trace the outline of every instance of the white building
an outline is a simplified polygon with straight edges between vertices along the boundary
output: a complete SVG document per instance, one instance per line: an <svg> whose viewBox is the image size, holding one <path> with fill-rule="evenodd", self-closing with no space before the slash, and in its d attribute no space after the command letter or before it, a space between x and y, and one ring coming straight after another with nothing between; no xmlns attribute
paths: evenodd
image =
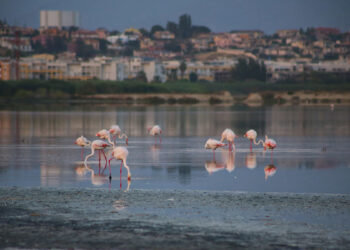
<svg viewBox="0 0 350 250"><path fill-rule="evenodd" d="M68 11L48 10L41 10L40 13L40 28L45 28L56 27L60 28L65 27L69 27L73 26L78 27L80 26L80 19L79 12L75 11Z"/></svg>

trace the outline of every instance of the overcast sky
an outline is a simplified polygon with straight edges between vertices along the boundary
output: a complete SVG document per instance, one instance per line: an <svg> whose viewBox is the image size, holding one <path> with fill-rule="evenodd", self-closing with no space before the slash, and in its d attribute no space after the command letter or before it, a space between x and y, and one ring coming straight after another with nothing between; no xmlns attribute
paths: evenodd
<svg viewBox="0 0 350 250"><path fill-rule="evenodd" d="M130 27L140 28L144 27L148 29L156 24L165 26L168 20L178 22L178 17L185 13L190 14L192 18L192 23L196 25L205 25L217 32L245 29L259 29L270 34L280 29L315 27L335 27L343 31L350 31L350 0L0 0L0 19L5 19L12 25L17 25L35 27L39 27L39 10L74 10L80 12L82 28L91 29L102 27L112 30L116 29L120 31Z"/></svg>

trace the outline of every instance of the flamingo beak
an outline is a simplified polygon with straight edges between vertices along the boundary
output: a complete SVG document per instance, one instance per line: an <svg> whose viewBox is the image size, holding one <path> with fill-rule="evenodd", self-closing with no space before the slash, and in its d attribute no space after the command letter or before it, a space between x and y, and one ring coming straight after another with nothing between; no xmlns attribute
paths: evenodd
<svg viewBox="0 0 350 250"><path fill-rule="evenodd" d="M109 131L110 133L114 133L116 131L114 129L110 129Z"/></svg>
<svg viewBox="0 0 350 250"><path fill-rule="evenodd" d="M98 133L95 135L98 137L100 137L100 134Z"/></svg>
<svg viewBox="0 0 350 250"><path fill-rule="evenodd" d="M77 144L77 142L74 142L74 144Z"/></svg>

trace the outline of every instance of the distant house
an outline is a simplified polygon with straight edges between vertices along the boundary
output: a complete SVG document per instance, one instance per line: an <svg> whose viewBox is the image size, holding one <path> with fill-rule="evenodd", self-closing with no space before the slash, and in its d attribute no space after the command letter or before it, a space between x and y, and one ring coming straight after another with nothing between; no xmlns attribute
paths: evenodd
<svg viewBox="0 0 350 250"><path fill-rule="evenodd" d="M299 33L299 31L295 29L287 29L283 30L279 30L275 33L281 38L293 38L297 37L297 36Z"/></svg>
<svg viewBox="0 0 350 250"><path fill-rule="evenodd" d="M32 52L32 47L30 42L30 38L26 37L20 37L19 39L19 43L17 44L15 37L0 37L0 47L2 47L11 50L17 49L22 52Z"/></svg>
<svg viewBox="0 0 350 250"><path fill-rule="evenodd" d="M96 31L82 30L78 30L73 32L72 33L71 35L73 39L79 39L77 38L86 39L99 39L99 35Z"/></svg>
<svg viewBox="0 0 350 250"><path fill-rule="evenodd" d="M175 39L175 35L172 33L168 31L159 31L155 32L153 36L155 39L164 40L170 40Z"/></svg>

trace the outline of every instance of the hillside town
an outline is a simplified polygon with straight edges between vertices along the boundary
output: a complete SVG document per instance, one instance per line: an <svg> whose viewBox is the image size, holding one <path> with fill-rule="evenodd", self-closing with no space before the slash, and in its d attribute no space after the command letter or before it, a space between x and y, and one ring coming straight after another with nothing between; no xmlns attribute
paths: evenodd
<svg viewBox="0 0 350 250"><path fill-rule="evenodd" d="M87 30L79 27L79 12L67 11L40 11L40 28L22 27L8 25L5 20L0 21L0 80L38 79L45 80L55 79L66 80L84 80L95 79L117 81L136 79L149 82L163 82L181 79L197 80L217 82L226 82L232 80L233 71L239 63L248 62L261 66L260 77L255 79L271 82L292 80L296 81L310 72L328 73L349 79L350 75L350 31L342 32L336 28L316 27L315 28L278 30L270 36L259 30L235 30L217 33L204 26L192 25L191 16L185 14L179 17L178 23L169 21L165 26L155 25L149 30L142 28L129 28L123 31L111 31L101 28L94 30Z"/></svg>

